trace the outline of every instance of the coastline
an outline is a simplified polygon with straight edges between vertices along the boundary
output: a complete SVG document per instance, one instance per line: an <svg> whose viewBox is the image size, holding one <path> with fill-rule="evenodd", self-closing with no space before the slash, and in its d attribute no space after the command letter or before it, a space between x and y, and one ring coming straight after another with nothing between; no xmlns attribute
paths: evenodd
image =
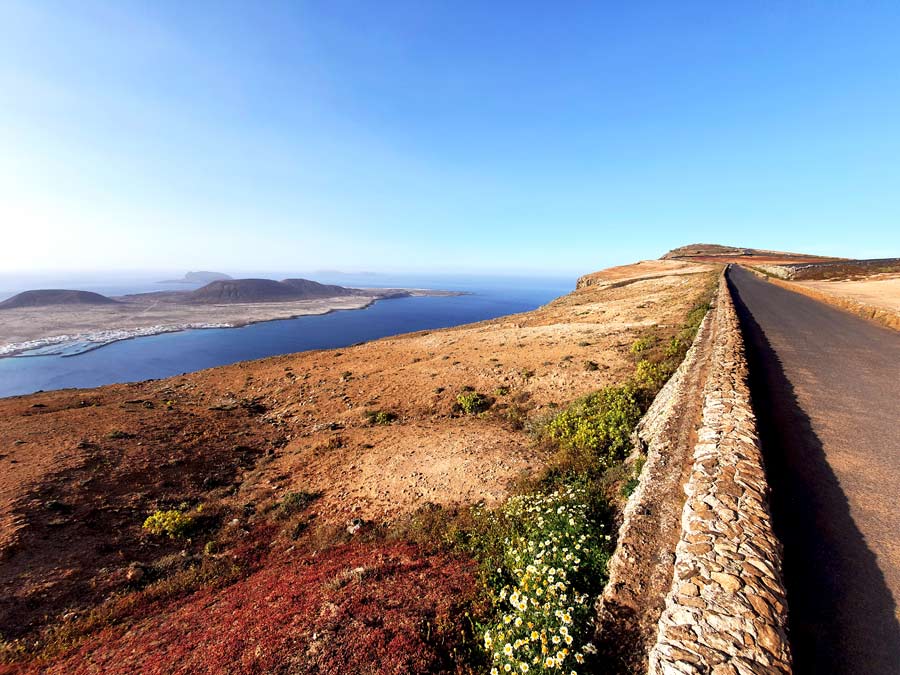
<svg viewBox="0 0 900 675"><path fill-rule="evenodd" d="M272 321L286 320L307 316L319 316L334 312L366 309L379 300L388 300L400 297L457 296L467 294L459 291L432 291L424 289L378 289L378 294L276 303L250 303L194 307L188 306L137 306L142 311L137 315L123 316L122 308L95 308L69 307L33 308L22 310L5 310L3 319L10 315L22 322L52 313L55 325L61 326L51 334L48 329L37 329L38 335L24 335L28 339L12 340L0 334L0 358L30 358L44 356L74 357L122 341L181 331L235 328ZM177 321L158 323L152 321L154 309L171 314L207 314L209 318L224 318L219 321ZM66 323L73 324L77 317L79 329L65 330ZM85 326L85 314L89 323L92 317L99 325L94 327ZM117 318L134 326L113 325ZM135 310L133 303L126 308Z"/></svg>
<svg viewBox="0 0 900 675"><path fill-rule="evenodd" d="M63 358L79 355L119 341L188 330L238 327L232 324L186 324L182 325L163 325L127 330L103 330L91 333L51 336L28 341L0 346L0 358L27 358L45 356L59 356Z"/></svg>

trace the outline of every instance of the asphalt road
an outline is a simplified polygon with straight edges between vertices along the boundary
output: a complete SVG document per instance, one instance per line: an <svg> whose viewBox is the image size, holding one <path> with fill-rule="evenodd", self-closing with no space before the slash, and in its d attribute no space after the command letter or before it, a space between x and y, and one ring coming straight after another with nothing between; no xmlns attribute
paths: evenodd
<svg viewBox="0 0 900 675"><path fill-rule="evenodd" d="M900 675L900 406L900 334L767 282L742 269L731 267L729 278L747 342L752 390L770 482L775 528L785 547L785 569L795 674Z"/></svg>

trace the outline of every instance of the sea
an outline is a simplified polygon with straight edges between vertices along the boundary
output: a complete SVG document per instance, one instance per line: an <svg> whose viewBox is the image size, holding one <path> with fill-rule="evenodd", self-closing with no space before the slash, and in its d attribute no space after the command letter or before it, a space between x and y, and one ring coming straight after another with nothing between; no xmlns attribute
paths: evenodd
<svg viewBox="0 0 900 675"><path fill-rule="evenodd" d="M340 311L328 314L264 322L238 328L201 329L139 337L116 342L77 355L52 355L0 358L0 397L67 388L85 388L114 383L157 379L247 360L316 349L339 348L391 335L455 326L535 309L575 288L575 278L551 277L350 274L324 273L304 276L322 282L362 288L412 288L460 291L465 295L399 298L378 301L365 309ZM171 289L191 290L197 286L182 284L161 284L153 277L131 278L124 276L97 278L89 276L64 278L18 279L0 277L0 300L27 288L74 288L112 295Z"/></svg>

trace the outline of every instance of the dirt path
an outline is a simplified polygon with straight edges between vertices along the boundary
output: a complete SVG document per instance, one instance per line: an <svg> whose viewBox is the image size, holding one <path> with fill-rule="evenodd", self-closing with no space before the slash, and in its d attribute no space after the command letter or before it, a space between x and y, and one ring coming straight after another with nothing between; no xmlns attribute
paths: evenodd
<svg viewBox="0 0 900 675"><path fill-rule="evenodd" d="M896 430L900 416L900 335L760 279L744 269L733 267L729 275L748 345L754 401L772 487L776 529L785 546L785 570L796 673L835 673L884 675L900 673L900 509L900 439Z"/></svg>

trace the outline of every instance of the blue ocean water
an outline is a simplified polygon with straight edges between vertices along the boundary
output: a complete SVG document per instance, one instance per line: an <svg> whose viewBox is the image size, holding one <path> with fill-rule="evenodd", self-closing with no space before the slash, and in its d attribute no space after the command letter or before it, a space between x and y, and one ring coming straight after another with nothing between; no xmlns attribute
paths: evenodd
<svg viewBox="0 0 900 675"><path fill-rule="evenodd" d="M70 387L92 387L106 384L166 377L239 361L313 349L345 347L356 343L407 332L448 327L530 310L572 290L575 279L546 279L467 277L426 278L406 277L353 277L342 275L332 280L347 286L434 288L463 291L469 295L446 297L414 297L380 301L365 309L260 323L240 328L195 330L143 337L114 343L96 350L70 357L50 356L0 359L0 397Z"/></svg>

